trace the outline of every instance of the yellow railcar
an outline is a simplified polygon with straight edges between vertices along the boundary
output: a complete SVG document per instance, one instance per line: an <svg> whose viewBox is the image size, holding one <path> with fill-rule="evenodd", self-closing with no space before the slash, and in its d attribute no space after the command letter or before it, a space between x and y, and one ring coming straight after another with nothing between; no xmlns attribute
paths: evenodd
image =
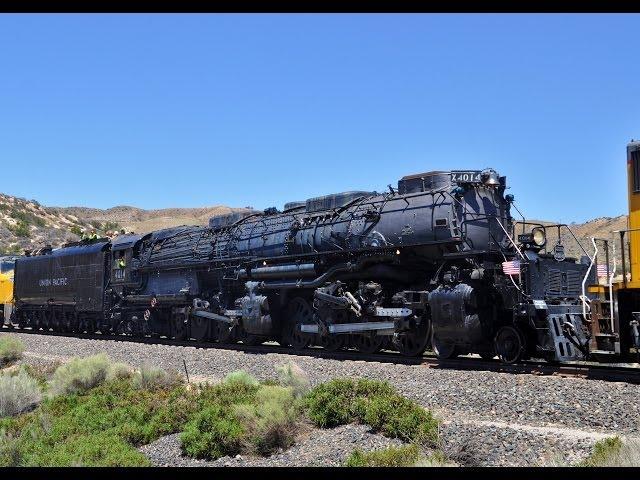
<svg viewBox="0 0 640 480"><path fill-rule="evenodd" d="M8 324L11 316L13 301L13 290L14 268L15 260L19 257L11 256L2 256L0 259L0 319L3 321L0 324Z"/></svg>
<svg viewBox="0 0 640 480"><path fill-rule="evenodd" d="M611 237L604 239L593 239L597 250L597 263L601 263L606 283L589 286L589 292L597 296L591 303L591 329L592 337L590 349L594 356L617 358L624 361L637 360L640 356L640 193L640 141L631 141L627 146L627 158L628 220L627 229L611 232Z"/></svg>

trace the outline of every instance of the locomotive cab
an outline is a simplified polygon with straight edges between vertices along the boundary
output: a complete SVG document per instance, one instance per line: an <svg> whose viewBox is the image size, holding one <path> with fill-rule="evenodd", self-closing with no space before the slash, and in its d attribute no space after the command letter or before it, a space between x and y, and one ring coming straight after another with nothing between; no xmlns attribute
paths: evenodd
<svg viewBox="0 0 640 480"><path fill-rule="evenodd" d="M111 248L110 259L110 280L112 285L121 285L134 284L138 282L137 273L131 267L135 257L135 251L142 236L140 235L122 235L113 240Z"/></svg>

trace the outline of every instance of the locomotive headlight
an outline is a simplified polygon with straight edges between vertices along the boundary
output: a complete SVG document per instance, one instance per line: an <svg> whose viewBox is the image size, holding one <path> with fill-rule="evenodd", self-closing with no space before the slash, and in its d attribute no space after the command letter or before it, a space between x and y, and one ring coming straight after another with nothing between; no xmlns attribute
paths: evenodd
<svg viewBox="0 0 640 480"><path fill-rule="evenodd" d="M536 228L532 229L532 239L536 246L541 247L543 247L546 243L546 236L545 231L541 228Z"/></svg>

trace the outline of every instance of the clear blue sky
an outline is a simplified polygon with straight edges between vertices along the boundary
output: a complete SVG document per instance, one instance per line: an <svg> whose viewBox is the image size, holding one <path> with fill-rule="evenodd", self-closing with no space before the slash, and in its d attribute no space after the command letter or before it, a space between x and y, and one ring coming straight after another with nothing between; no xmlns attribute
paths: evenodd
<svg viewBox="0 0 640 480"><path fill-rule="evenodd" d="M625 146L631 137L640 138L640 15L184 15L0 15L0 192L36 199L46 205L108 207L125 204L145 208L190 207L221 204L264 208L323 194L354 189L384 189L403 175L431 170L493 167L506 176L519 207L530 217L572 222L626 213Z"/></svg>

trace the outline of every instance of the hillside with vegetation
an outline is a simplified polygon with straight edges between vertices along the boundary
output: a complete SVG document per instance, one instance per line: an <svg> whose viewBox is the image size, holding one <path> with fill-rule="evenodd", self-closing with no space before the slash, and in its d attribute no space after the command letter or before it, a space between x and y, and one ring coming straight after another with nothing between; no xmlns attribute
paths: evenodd
<svg viewBox="0 0 640 480"><path fill-rule="evenodd" d="M195 208L179 208L148 210L127 206L119 206L108 209L100 209L80 207L48 207L40 205L37 201L0 194L0 254L20 254L26 249L32 250L49 245L56 248L68 242L78 241L81 237L82 230L95 229L100 237L111 231L124 229L128 232L145 233L159 229L182 225L206 225L211 216L245 210L223 206Z"/></svg>

